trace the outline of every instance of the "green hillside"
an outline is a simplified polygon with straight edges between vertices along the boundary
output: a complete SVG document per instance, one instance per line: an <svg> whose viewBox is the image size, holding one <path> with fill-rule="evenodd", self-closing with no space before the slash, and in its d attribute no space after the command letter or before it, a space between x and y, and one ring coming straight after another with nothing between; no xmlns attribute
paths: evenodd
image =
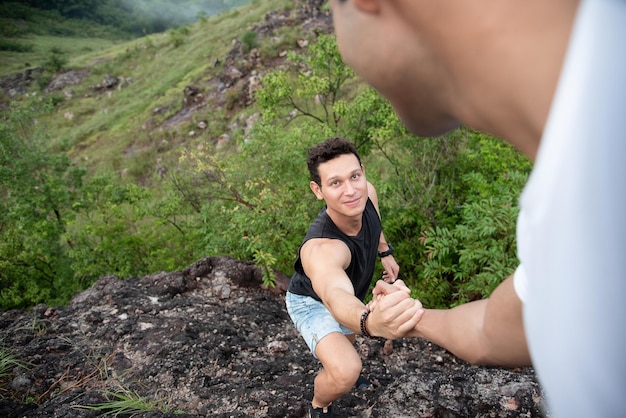
<svg viewBox="0 0 626 418"><path fill-rule="evenodd" d="M35 45L32 51L2 51L9 64L3 67L0 132L0 297L0 308L26 307L37 303L61 304L106 273L125 278L180 269L207 255L226 255L254 262L262 268L268 286L284 275L290 276L295 254L308 224L321 207L308 188L305 156L307 147L335 134L354 140L363 157L368 177L378 188L385 235L395 246L402 276L427 306L444 306L486 295L516 266L514 236L517 197L531 164L511 148L483 134L462 128L441 138L415 138L404 129L386 100L362 83L340 60L327 7L315 0L272 0L258 1L166 31L128 40L121 36L99 37L96 26L83 36L22 35Z"/></svg>
<svg viewBox="0 0 626 418"><path fill-rule="evenodd" d="M74 0L70 1L48 0L25 0L20 2L14 1L0 1L0 75L4 75L30 67L43 65L49 58L51 54L64 54L72 57L92 51L101 51L114 44L154 33L163 32L234 9L251 2L251 0L182 0L175 2L164 0L139 0L130 2L125 0Z"/></svg>
<svg viewBox="0 0 626 418"><path fill-rule="evenodd" d="M138 147L144 153L147 144L160 141L150 129L146 129L146 124L152 128L180 111L185 86L208 81L218 76L223 69L223 65L215 65L216 61L222 60L253 23L262 21L267 11L280 9L294 3L287 1L254 2L250 7L230 11L215 17L202 19L197 23L125 42L100 38L55 37L48 35L38 35L30 38L36 46L33 52L24 54L14 53L3 62L22 60L26 64L38 61L32 56L39 51L56 51L62 61L62 68L51 68L33 83L31 94L45 88L56 77L71 70L85 71L78 84L48 92L47 96L55 102L55 112L44 118L53 144L77 157L89 161L88 165L98 169L102 164L107 168L133 169L132 164L124 159ZM94 89L109 75L122 80L112 89ZM172 138L167 132L162 135L170 141L168 148L176 147L180 142L187 142L189 138ZM50 57L40 61L43 67ZM276 49L279 45L266 45Z"/></svg>

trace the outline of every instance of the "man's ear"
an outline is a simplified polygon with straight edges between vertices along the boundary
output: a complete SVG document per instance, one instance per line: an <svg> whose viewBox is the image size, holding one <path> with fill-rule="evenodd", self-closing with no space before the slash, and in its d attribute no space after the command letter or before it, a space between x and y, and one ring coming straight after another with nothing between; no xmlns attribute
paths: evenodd
<svg viewBox="0 0 626 418"><path fill-rule="evenodd" d="M323 199L323 195L322 195L320 186L315 182L314 181L310 181L310 187L311 189L318 199L318 200L322 200Z"/></svg>
<svg viewBox="0 0 626 418"><path fill-rule="evenodd" d="M355 7L363 12L368 13L373 13L377 14L380 10L380 0L351 0L354 4Z"/></svg>

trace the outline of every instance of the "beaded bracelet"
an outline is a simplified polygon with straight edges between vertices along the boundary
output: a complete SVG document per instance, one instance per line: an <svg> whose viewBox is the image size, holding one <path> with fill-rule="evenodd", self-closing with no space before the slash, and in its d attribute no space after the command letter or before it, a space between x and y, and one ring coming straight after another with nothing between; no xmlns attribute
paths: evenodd
<svg viewBox="0 0 626 418"><path fill-rule="evenodd" d="M366 307L362 314L361 313L360 324L360 328L362 335L366 336L367 337L372 338L372 337L367 330L366 325L366 321L368 316L370 312L370 310L368 306L366 306Z"/></svg>

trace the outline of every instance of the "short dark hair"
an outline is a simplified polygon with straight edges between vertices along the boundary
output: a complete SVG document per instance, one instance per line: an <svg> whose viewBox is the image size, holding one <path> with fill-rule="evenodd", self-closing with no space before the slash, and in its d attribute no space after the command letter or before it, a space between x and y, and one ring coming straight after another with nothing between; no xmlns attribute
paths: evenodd
<svg viewBox="0 0 626 418"><path fill-rule="evenodd" d="M321 179L319 173L319 165L326 162L334 159L341 155L350 154L355 155L360 165L361 165L361 160L356 148L352 142L340 137L332 137L310 148L308 152L307 164L310 175L311 181L313 181L321 187Z"/></svg>

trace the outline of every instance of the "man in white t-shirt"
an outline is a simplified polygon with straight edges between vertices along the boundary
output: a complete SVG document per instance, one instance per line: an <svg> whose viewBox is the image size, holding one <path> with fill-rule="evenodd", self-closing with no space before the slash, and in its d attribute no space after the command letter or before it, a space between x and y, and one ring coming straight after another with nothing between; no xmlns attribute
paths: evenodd
<svg viewBox="0 0 626 418"><path fill-rule="evenodd" d="M521 266L486 299L447 310L426 310L408 334L395 327L371 333L389 338L416 336L433 341L474 364L533 365L546 394L552 417L617 417L626 414L622 398L626 393L626 192L626 130L621 121L626 115L626 0L534 0L518 1L484 0L436 1L410 0L330 0L339 48L346 63L387 98L410 130L421 136L439 135L462 124L509 141L536 162L521 198L517 237ZM380 281L374 291L380 301L395 288ZM399 312L383 302L375 307L391 318Z"/></svg>

